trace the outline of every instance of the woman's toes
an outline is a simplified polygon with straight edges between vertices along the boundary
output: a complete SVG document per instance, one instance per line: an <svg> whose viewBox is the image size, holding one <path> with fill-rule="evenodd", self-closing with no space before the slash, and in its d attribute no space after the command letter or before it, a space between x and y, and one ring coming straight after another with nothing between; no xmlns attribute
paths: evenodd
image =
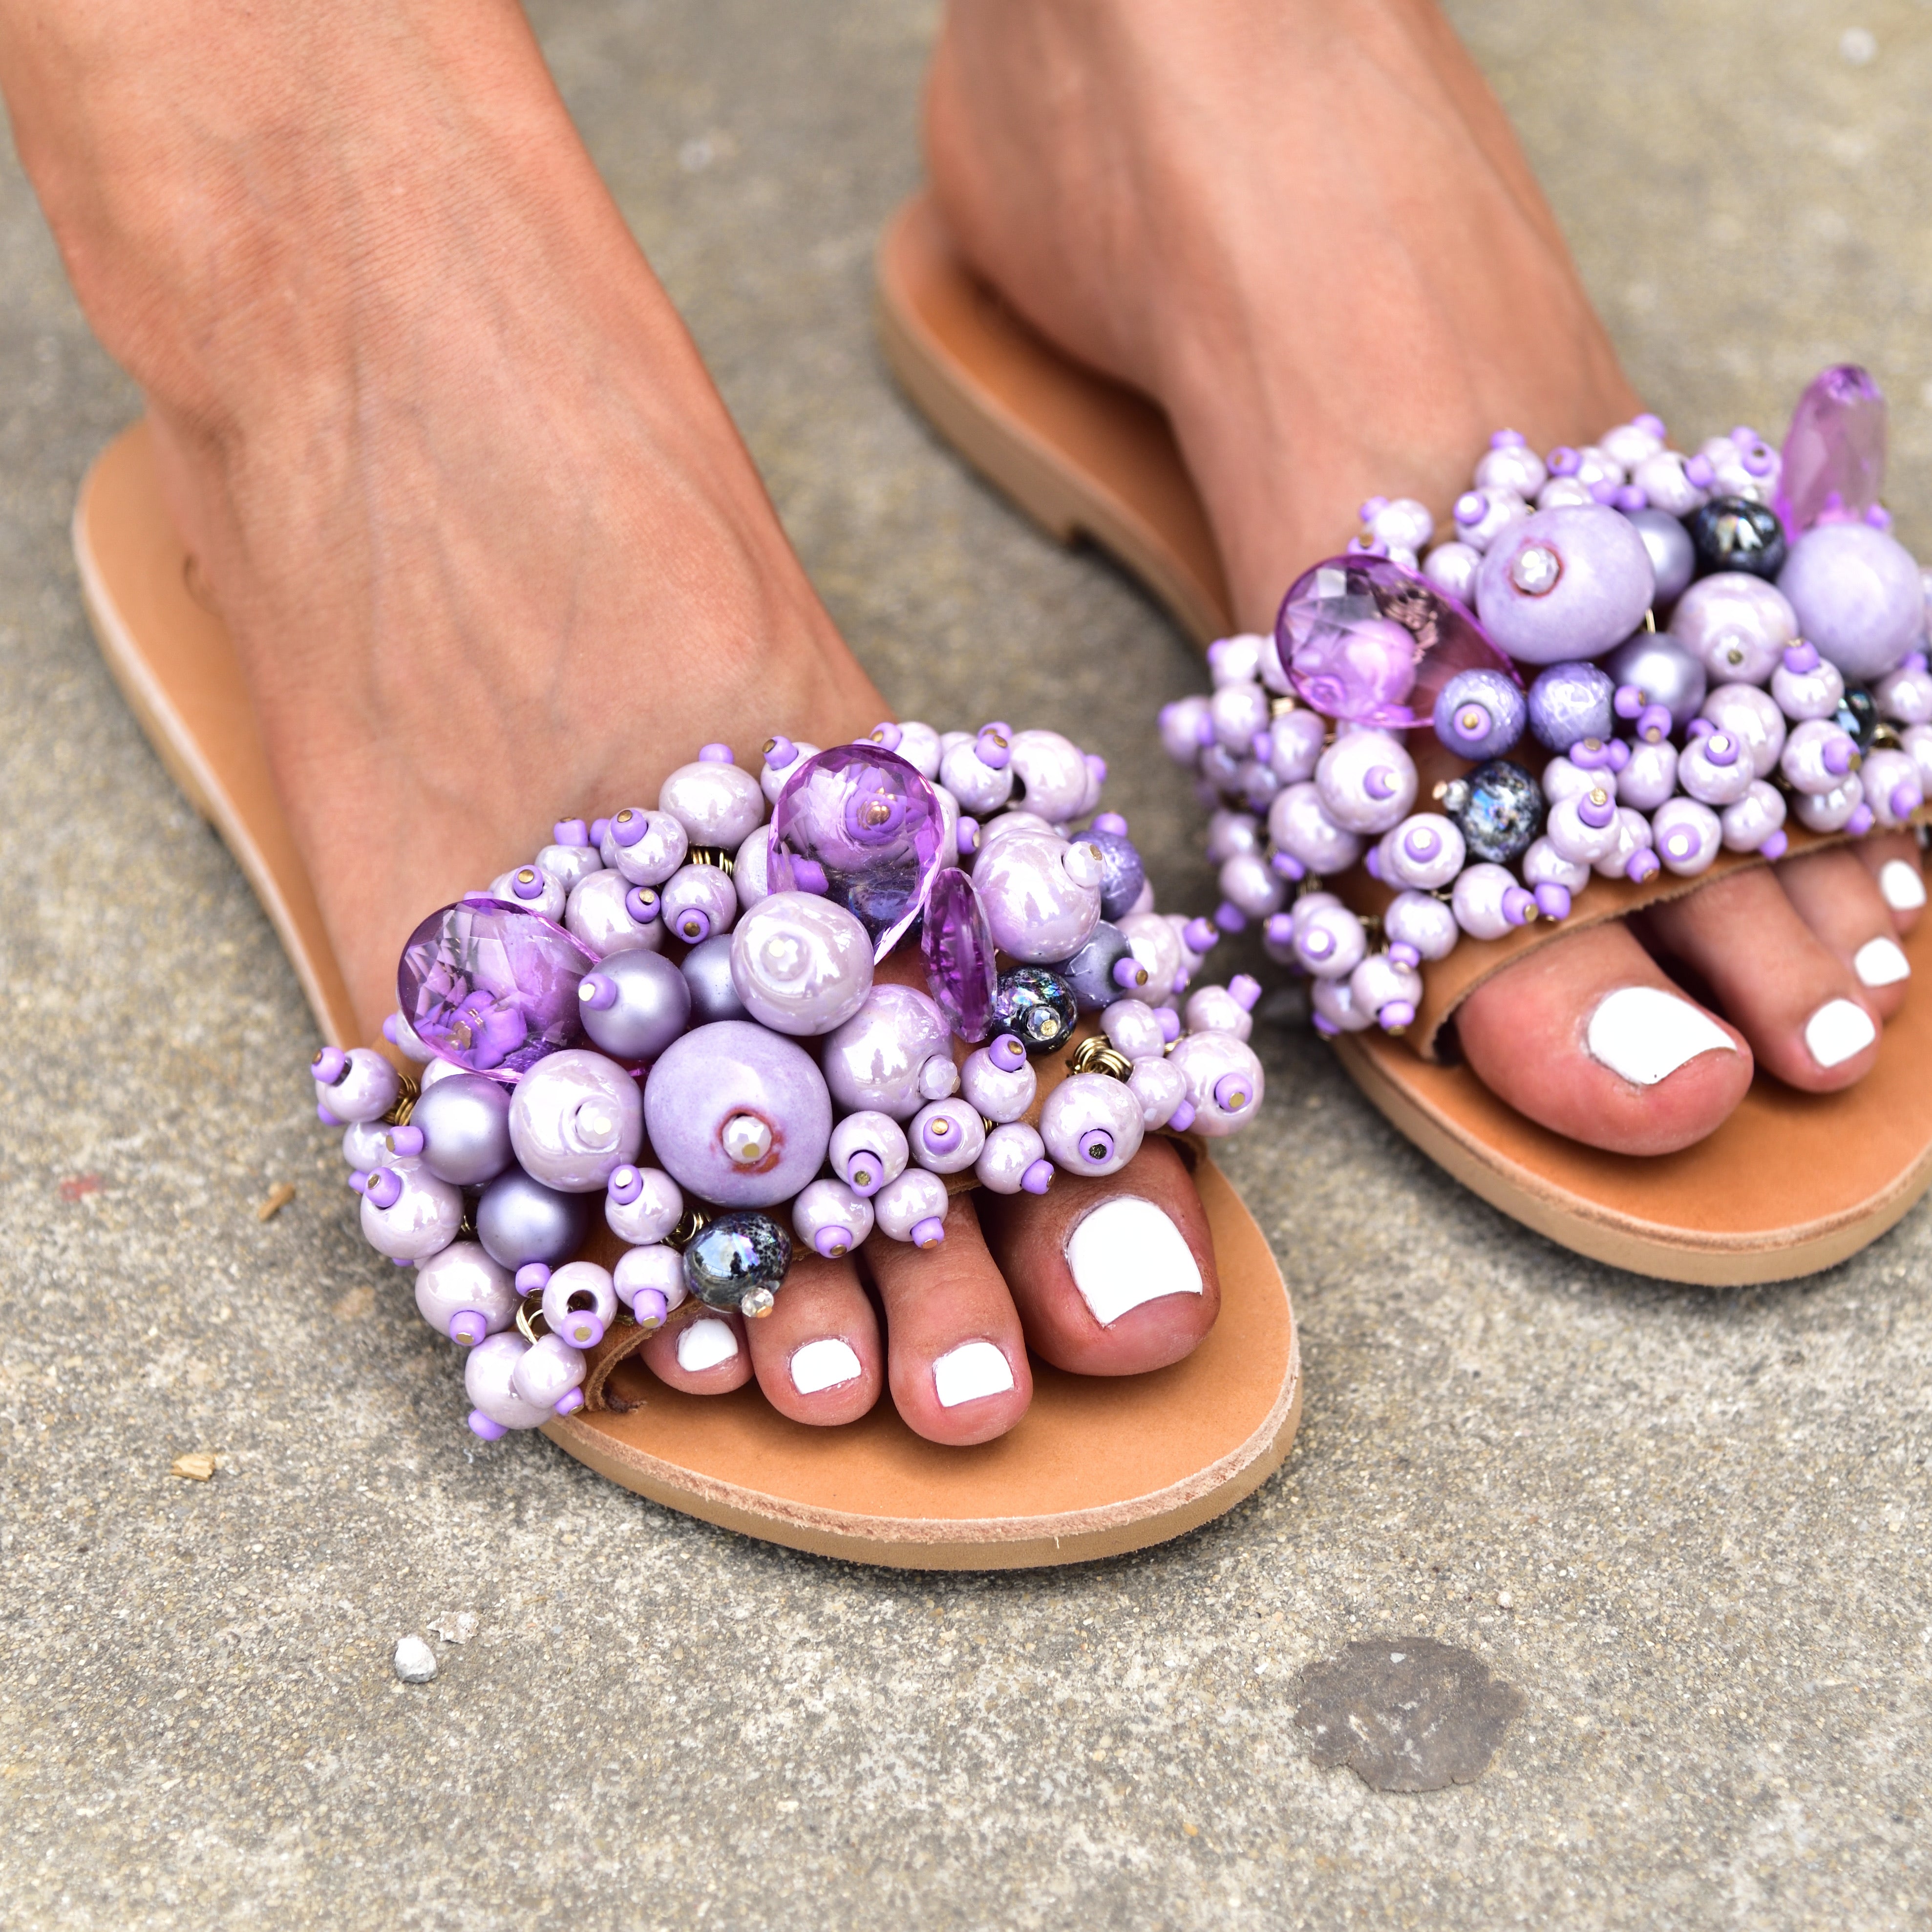
<svg viewBox="0 0 1932 1932"><path fill-rule="evenodd" d="M1189 1354L1214 1324L1220 1304L1211 1238L1193 1182L1172 1144L1151 1138L1121 1172L1102 1180L1058 1177L1048 1195L980 1197L988 1244L1018 1310L1029 1346L1045 1359L1069 1371L1095 1375L1130 1375L1168 1364Z"/></svg>
<svg viewBox="0 0 1932 1932"><path fill-rule="evenodd" d="M1809 1091L1837 1091L1859 1079L1874 1064L1879 1034L1876 996L1861 982L1850 963L1811 929L1772 870L1757 866L1711 882L1682 898L1652 904L1642 916L1646 932L1664 951L1682 962L1712 989L1718 1004L1748 1039L1758 1063L1790 1084Z"/></svg>
<svg viewBox="0 0 1932 1932"><path fill-rule="evenodd" d="M830 1261L812 1254L796 1254L771 1314L746 1325L751 1365L766 1397L781 1413L802 1423L830 1426L856 1420L872 1408L884 1386L884 1358L877 1318L851 1258Z"/></svg>
<svg viewBox="0 0 1932 1932"><path fill-rule="evenodd" d="M695 1394L722 1394L740 1388L751 1378L753 1367L746 1346L745 1324L740 1316L703 1310L676 1321L652 1335L639 1351L646 1364L657 1377L672 1388Z"/></svg>
<svg viewBox="0 0 1932 1932"><path fill-rule="evenodd" d="M1543 947L1483 984L1462 1003L1456 1020L1462 1051L1473 1071L1508 1105L1558 1133L1610 1151L1646 1156L1672 1152L1704 1138L1727 1116L1750 1088L1754 1058L1742 1036L1682 993L1621 923L1588 928Z"/></svg>
<svg viewBox="0 0 1932 1932"><path fill-rule="evenodd" d="M1850 966L1872 1012L1882 1021L1891 1018L1904 1004L1912 968L1896 937L1896 921L1883 896L1882 877L1850 849L1838 848L1792 859L1777 867L1778 878L1799 916L1828 949Z"/></svg>
<svg viewBox="0 0 1932 1932"><path fill-rule="evenodd" d="M1875 879L1880 894L1891 914L1894 929L1901 936L1912 931L1927 902L1922 856L1916 835L1910 831L1872 836L1854 842L1850 850Z"/></svg>
<svg viewBox="0 0 1932 1932"><path fill-rule="evenodd" d="M907 1426L929 1440L954 1445L982 1442L1004 1433L1019 1420L1030 1402L1032 1388L1021 1322L980 1227L971 1194L962 1193L950 1201L944 1242L925 1250L874 1234L863 1252L884 1306L887 1333L889 1382L894 1403Z"/></svg>

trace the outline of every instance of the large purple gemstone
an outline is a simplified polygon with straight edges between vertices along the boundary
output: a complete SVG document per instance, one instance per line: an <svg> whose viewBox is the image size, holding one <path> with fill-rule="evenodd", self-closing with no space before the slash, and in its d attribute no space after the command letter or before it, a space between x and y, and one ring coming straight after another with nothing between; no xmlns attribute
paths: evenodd
<svg viewBox="0 0 1932 1932"><path fill-rule="evenodd" d="M1879 501L1883 484L1887 446L1887 405L1870 373L1853 364L1829 367L1814 379L1799 400L1782 450L1781 475L1774 506L1792 539L1820 522L1860 519Z"/></svg>
<svg viewBox="0 0 1932 1932"><path fill-rule="evenodd" d="M930 784L908 762L871 742L834 747L802 762L779 796L772 820L767 875L772 890L818 890L859 917L873 940L875 962L884 959L919 914L940 865L944 824L940 802Z"/></svg>
<svg viewBox="0 0 1932 1932"><path fill-rule="evenodd" d="M970 1042L978 1043L990 1033L997 983L994 940L988 921L971 881L956 867L943 869L931 886L921 940L928 989L957 1036Z"/></svg>
<svg viewBox="0 0 1932 1932"><path fill-rule="evenodd" d="M564 928L524 908L478 895L440 910L421 923L404 948L398 970L400 1010L420 1037L442 1057L472 1072L512 1082L547 1054L575 1043L580 1036L579 981L597 963L595 956Z"/></svg>
<svg viewBox="0 0 1932 1932"><path fill-rule="evenodd" d="M1509 659L1493 644L1472 614L1424 579L1387 559L1350 554L1318 562L1295 581L1284 601L1276 626L1277 651L1298 696L1318 712L1339 721L1400 728L1431 720L1438 692L1458 672L1478 668L1496 670L1521 684Z"/></svg>

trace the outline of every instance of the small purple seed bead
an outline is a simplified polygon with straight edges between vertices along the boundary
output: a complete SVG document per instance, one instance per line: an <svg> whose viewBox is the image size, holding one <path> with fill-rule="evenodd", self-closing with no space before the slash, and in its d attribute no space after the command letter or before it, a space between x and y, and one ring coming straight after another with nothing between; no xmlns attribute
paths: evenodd
<svg viewBox="0 0 1932 1932"><path fill-rule="evenodd" d="M590 843L594 847L601 848L610 828L610 820L605 818L600 818L593 820L590 829Z"/></svg>
<svg viewBox="0 0 1932 1932"><path fill-rule="evenodd" d="M1205 955L1216 944L1220 935L1214 926L1205 920L1197 917L1188 922L1181 934L1184 943L1191 952ZM1238 931L1241 928L1238 926L1232 929ZM1222 910L1237 910L1225 907Z"/></svg>
<svg viewBox="0 0 1932 1932"><path fill-rule="evenodd" d="M665 1297L660 1290L648 1288L638 1291L632 1301L633 1316L637 1325L647 1330L661 1327L666 1318L668 1310Z"/></svg>
<svg viewBox="0 0 1932 1932"><path fill-rule="evenodd" d="M1846 830L1854 838L1863 837L1870 832L1875 822L1873 811L1869 805L1861 802L1854 810L1846 824Z"/></svg>
<svg viewBox="0 0 1932 1932"><path fill-rule="evenodd" d="M1536 887L1535 898L1539 910L1544 916L1555 922L1560 922L1569 916L1572 908L1570 893L1568 889L1558 884L1546 883Z"/></svg>
<svg viewBox="0 0 1932 1932"><path fill-rule="evenodd" d="M1250 1086L1244 1076L1232 1073L1222 1076L1214 1089L1214 1103L1224 1112L1237 1112L1248 1105L1252 1096Z"/></svg>
<svg viewBox="0 0 1932 1932"><path fill-rule="evenodd" d="M542 1262L529 1262L518 1269L514 1277L514 1285L520 1294L540 1294L548 1286L552 1271L548 1264Z"/></svg>
<svg viewBox="0 0 1932 1932"><path fill-rule="evenodd" d="M994 1065L1004 1072L1012 1072L1026 1063L1025 1048L1016 1035L1001 1033L995 1036L986 1049Z"/></svg>
<svg viewBox="0 0 1932 1932"><path fill-rule="evenodd" d="M316 1110L317 1119L324 1125L333 1127L344 1125L343 1122L322 1103L318 1102Z"/></svg>
<svg viewBox="0 0 1932 1932"><path fill-rule="evenodd" d="M874 727L869 736L870 740L887 751L896 751L902 740L901 728L894 722L887 720Z"/></svg>
<svg viewBox="0 0 1932 1932"><path fill-rule="evenodd" d="M383 1168L370 1175L362 1192L379 1209L386 1210L394 1205L403 1192L401 1178L392 1170Z"/></svg>
<svg viewBox="0 0 1932 1932"><path fill-rule="evenodd" d="M781 771L796 760L798 753L794 742L782 734L772 737L765 752L764 761L766 769Z"/></svg>
<svg viewBox="0 0 1932 1932"><path fill-rule="evenodd" d="M946 1238L944 1221L937 1217L928 1217L914 1225L910 1232L911 1245L922 1250L929 1250L941 1244Z"/></svg>
<svg viewBox="0 0 1932 1932"><path fill-rule="evenodd" d="M472 1347L478 1344L488 1332L486 1317L479 1311L467 1310L460 1311L450 1318L448 1331L452 1342L465 1347Z"/></svg>
<svg viewBox="0 0 1932 1932"><path fill-rule="evenodd" d="M421 1154L425 1144L424 1136L420 1129L411 1125L393 1128L386 1137L386 1145L394 1155L412 1158Z"/></svg>
<svg viewBox="0 0 1932 1932"><path fill-rule="evenodd" d="M1036 1196L1045 1196L1051 1186L1055 1171L1051 1162L1043 1159L1032 1162L1022 1177L1022 1186L1024 1190Z"/></svg>
<svg viewBox="0 0 1932 1932"><path fill-rule="evenodd" d="M1163 1005L1155 1009L1155 1016L1160 1025L1164 1040L1170 1046L1180 1036L1182 1025L1178 1010L1172 1006Z"/></svg>
<svg viewBox="0 0 1932 1932"><path fill-rule="evenodd" d="M590 830L584 819L576 818L556 822L553 826L552 844L571 848L587 848L592 842Z"/></svg>
<svg viewBox="0 0 1932 1932"><path fill-rule="evenodd" d="M1128 824L1124 817L1119 814L1109 812L1097 814L1091 822L1091 829L1094 831L1123 837L1127 836Z"/></svg>
<svg viewBox="0 0 1932 1932"><path fill-rule="evenodd" d="M1246 1010L1252 1012L1259 1000L1263 989L1259 982L1247 974L1240 974L1234 976L1229 982L1227 989L1231 996Z"/></svg>
<svg viewBox="0 0 1932 1932"><path fill-rule="evenodd" d="M644 1191L644 1179L636 1166L626 1165L620 1167L613 1172L607 1186L608 1197L620 1205L627 1205L638 1199Z"/></svg>
<svg viewBox="0 0 1932 1932"><path fill-rule="evenodd" d="M350 1064L347 1054L338 1047L328 1046L320 1049L311 1063L311 1074L319 1084L334 1085L341 1079Z"/></svg>
<svg viewBox="0 0 1932 1932"><path fill-rule="evenodd" d="M735 762L733 748L728 743L713 742L700 747L697 755L698 762L715 763L730 764Z"/></svg>
<svg viewBox="0 0 1932 1932"><path fill-rule="evenodd" d="M1171 1114L1167 1124L1169 1130L1177 1132L1184 1132L1192 1126L1196 1117L1196 1110L1191 1101L1184 1099Z"/></svg>
<svg viewBox="0 0 1932 1932"><path fill-rule="evenodd" d="M508 1432L506 1426L494 1420L479 1409L472 1409L467 1418L468 1426L475 1435L486 1443L499 1441Z"/></svg>

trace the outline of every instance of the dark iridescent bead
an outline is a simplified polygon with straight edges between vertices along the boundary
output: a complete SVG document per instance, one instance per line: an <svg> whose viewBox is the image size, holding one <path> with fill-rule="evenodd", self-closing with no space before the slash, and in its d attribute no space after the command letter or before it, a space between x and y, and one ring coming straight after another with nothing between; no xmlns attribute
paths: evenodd
<svg viewBox="0 0 1932 1932"><path fill-rule="evenodd" d="M769 1312L788 1268L792 1242L784 1229L770 1216L754 1211L740 1210L719 1215L702 1229L685 1248L682 1264L685 1281L692 1296L708 1306L754 1318Z"/></svg>
<svg viewBox="0 0 1932 1932"><path fill-rule="evenodd" d="M1098 923L1085 946L1057 970L1072 989L1077 1007L1082 1012L1099 1012L1120 998L1132 996L1136 988L1122 986L1114 976L1115 968L1132 954L1130 943L1120 929L1104 919Z"/></svg>
<svg viewBox="0 0 1932 1932"><path fill-rule="evenodd" d="M1507 863L1521 855L1541 832L1545 814L1544 799L1535 780L1520 766L1508 760L1492 760L1448 784L1442 794L1442 807L1462 833L1472 857L1484 861Z"/></svg>
<svg viewBox="0 0 1932 1932"><path fill-rule="evenodd" d="M1861 686L1847 686L1834 721L1852 737L1861 754L1872 749L1880 721L1875 701L1869 692Z"/></svg>
<svg viewBox="0 0 1932 1932"><path fill-rule="evenodd" d="M1030 1052L1045 1052L1061 1046L1070 1037L1077 1021L1077 1004L1072 989L1060 976L1047 968L1023 965L1000 975L993 1005L992 1033L1013 1034Z"/></svg>
<svg viewBox="0 0 1932 1932"><path fill-rule="evenodd" d="M1099 848L1102 856L1102 918L1109 920L1118 920L1132 908L1144 885L1144 872L1142 860L1132 842L1124 834L1090 830L1082 835L1082 842L1090 843Z"/></svg>
<svg viewBox="0 0 1932 1932"><path fill-rule="evenodd" d="M1687 523L1696 556L1697 574L1701 577L1726 571L1742 572L1774 580L1786 560L1786 544L1783 527L1774 512L1768 506L1736 497L1718 497L1694 512Z"/></svg>

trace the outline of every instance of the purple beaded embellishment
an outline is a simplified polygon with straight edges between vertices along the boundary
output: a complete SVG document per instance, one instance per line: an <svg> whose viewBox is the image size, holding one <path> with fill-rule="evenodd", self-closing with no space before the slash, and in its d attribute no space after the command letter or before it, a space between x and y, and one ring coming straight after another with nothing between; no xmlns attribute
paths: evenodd
<svg viewBox="0 0 1932 1932"><path fill-rule="evenodd" d="M1788 533L1793 538L1822 521L1862 519L1880 502L1887 455L1887 407L1882 394L1869 372L1855 364L1840 364L1826 369L1809 384L1797 406L1782 449L1780 483L1773 503Z"/></svg>
<svg viewBox="0 0 1932 1932"><path fill-rule="evenodd" d="M579 982L596 963L594 956L564 928L538 915L494 899L472 896L433 914L417 928L403 950L397 986L400 1011L421 1041L456 1066L502 1081L514 1081L541 1059L580 1038Z"/></svg>
<svg viewBox="0 0 1932 1932"><path fill-rule="evenodd" d="M982 1042L991 1030L998 976L992 932L972 882L956 867L940 870L930 888L921 939L928 987L957 1036L970 1043Z"/></svg>
<svg viewBox="0 0 1932 1932"><path fill-rule="evenodd" d="M819 890L854 914L872 937L875 962L883 961L919 915L944 857L944 815L934 788L905 760L872 743L835 747L804 761L783 788L773 814L768 874L772 890Z"/></svg>

